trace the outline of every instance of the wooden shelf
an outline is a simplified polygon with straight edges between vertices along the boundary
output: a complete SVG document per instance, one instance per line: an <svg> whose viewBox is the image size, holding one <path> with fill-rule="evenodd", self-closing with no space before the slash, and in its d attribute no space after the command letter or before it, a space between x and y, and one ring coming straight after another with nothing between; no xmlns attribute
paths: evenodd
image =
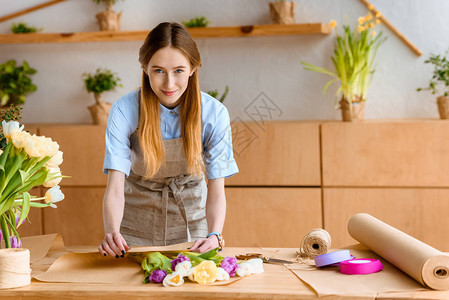
<svg viewBox="0 0 449 300"><path fill-rule="evenodd" d="M194 38L213 38L236 37L259 36L297 35L302 34L330 34L332 30L328 24L316 23L305 23L303 24L275 25L255 25L245 26L223 27L190 28L188 29ZM15 44L38 43L65 43L88 42L136 41L143 41L148 33L148 31L122 31L118 32L102 31L96 32L53 33L4 34L0 34L0 44Z"/></svg>

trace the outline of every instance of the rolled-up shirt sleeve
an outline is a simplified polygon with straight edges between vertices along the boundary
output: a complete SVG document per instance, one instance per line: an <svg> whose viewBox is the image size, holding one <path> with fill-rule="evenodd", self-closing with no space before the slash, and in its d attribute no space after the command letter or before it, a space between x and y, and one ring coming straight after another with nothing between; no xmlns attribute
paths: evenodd
<svg viewBox="0 0 449 300"><path fill-rule="evenodd" d="M204 158L207 176L207 179L214 179L223 177L226 178L238 173L238 168L233 156L232 139L232 130L231 130L229 114L226 108L223 108L218 115L215 123L211 129L207 140L204 146Z"/></svg>
<svg viewBox="0 0 449 300"><path fill-rule="evenodd" d="M115 102L110 109L106 131L105 136L105 144L106 148L105 152L103 168L103 173L108 175L108 170L111 169L119 171L124 173L128 178L131 166L130 133L130 126L123 112Z"/></svg>

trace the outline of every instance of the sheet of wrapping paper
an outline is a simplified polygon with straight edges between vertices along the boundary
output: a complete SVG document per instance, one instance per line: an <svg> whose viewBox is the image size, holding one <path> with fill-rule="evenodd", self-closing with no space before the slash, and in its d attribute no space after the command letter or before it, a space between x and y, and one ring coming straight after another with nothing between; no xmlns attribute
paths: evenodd
<svg viewBox="0 0 449 300"><path fill-rule="evenodd" d="M449 256L426 244L387 224L366 213L362 213L352 216L348 223L348 231L351 236L413 278L424 286L438 290L449 290Z"/></svg>
<svg viewBox="0 0 449 300"><path fill-rule="evenodd" d="M319 296L332 295L340 295L363 294L375 300L377 293L388 292L412 291L425 290L422 286L414 280L370 250L365 250L361 247L348 247L351 254L357 258L369 258L380 259L384 267L382 271L376 273L363 275L347 275L340 273L339 267L326 267L320 268L302 263L297 263L290 265L284 265L289 269L299 278L311 287Z"/></svg>
<svg viewBox="0 0 449 300"><path fill-rule="evenodd" d="M142 256L147 252L156 252L185 251L189 247L193 245L193 242L161 247L139 247L135 246L126 254L124 258L116 258L108 255L106 257L99 253L95 247L83 247L78 250L74 249L75 252L69 252L57 258L45 273L38 274L32 277L40 281L51 282L58 282L111 284L139 285L144 284L144 272L141 267L140 263ZM225 285L230 284L242 278L237 276L227 281L217 281L209 285ZM186 281L185 284L197 284Z"/></svg>

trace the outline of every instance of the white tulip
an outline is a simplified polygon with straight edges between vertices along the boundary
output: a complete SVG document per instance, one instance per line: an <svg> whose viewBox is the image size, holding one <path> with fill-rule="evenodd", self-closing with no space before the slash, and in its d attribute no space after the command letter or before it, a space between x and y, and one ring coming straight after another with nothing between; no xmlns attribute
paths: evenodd
<svg viewBox="0 0 449 300"><path fill-rule="evenodd" d="M55 186L46 191L46 192L44 196L46 198L45 201L47 203L51 202L55 203L63 200L65 196L64 195L60 189L60 186Z"/></svg>
<svg viewBox="0 0 449 300"><path fill-rule="evenodd" d="M33 136L30 136L24 141L23 146L25 150L26 153L31 157L42 157L41 152L40 147L41 149L40 140L35 135L31 135Z"/></svg>
<svg viewBox="0 0 449 300"><path fill-rule="evenodd" d="M30 140L31 136L28 132L22 131L16 131L12 133L11 139L13 144L17 149L23 149L28 140L29 138Z"/></svg>
<svg viewBox="0 0 449 300"><path fill-rule="evenodd" d="M58 185L61 182L62 178L63 177L59 177L45 182L43 184L44 187L54 187ZM60 170L59 167L57 168L50 168L48 173L47 178L56 174L58 175L56 176L60 176L62 175Z"/></svg>
<svg viewBox="0 0 449 300"><path fill-rule="evenodd" d="M236 274L241 277L247 276L251 274L251 265L246 262L241 262L243 263L240 263L236 271Z"/></svg>
<svg viewBox="0 0 449 300"><path fill-rule="evenodd" d="M22 131L24 127L24 125L20 126L19 122L15 121L11 121L7 122L6 121L2 121L3 133L5 137L9 140L11 140L13 133Z"/></svg>
<svg viewBox="0 0 449 300"><path fill-rule="evenodd" d="M43 136L38 138L41 139L42 143L41 144L41 152L42 156L54 156L58 154L59 146L60 145L56 142L52 141L52 139L51 138L47 138Z"/></svg>
<svg viewBox="0 0 449 300"><path fill-rule="evenodd" d="M177 272L183 277L187 276L188 272L191 268L192 266L190 261L184 261L182 262L177 264L175 268L175 272Z"/></svg>
<svg viewBox="0 0 449 300"><path fill-rule="evenodd" d="M195 268L193 267L188 270L186 275L190 281L195 282L194 277L194 272Z"/></svg>
<svg viewBox="0 0 449 300"><path fill-rule="evenodd" d="M59 167L59 166L63 161L63 153L62 151L58 151L57 154L52 157L45 165L47 168L48 169L55 168Z"/></svg>
<svg viewBox="0 0 449 300"><path fill-rule="evenodd" d="M251 273L254 274L263 273L264 271L263 267L263 263L262 259L258 258L254 258L249 260L245 262L250 265Z"/></svg>
<svg viewBox="0 0 449 300"><path fill-rule="evenodd" d="M218 271L217 280L221 281L225 281L230 279L230 276L228 272L224 269L220 267L218 267Z"/></svg>
<svg viewBox="0 0 449 300"><path fill-rule="evenodd" d="M167 287L170 286L181 286L184 282L183 276L177 272L173 272L173 273L166 275L166 276L163 281L163 285Z"/></svg>

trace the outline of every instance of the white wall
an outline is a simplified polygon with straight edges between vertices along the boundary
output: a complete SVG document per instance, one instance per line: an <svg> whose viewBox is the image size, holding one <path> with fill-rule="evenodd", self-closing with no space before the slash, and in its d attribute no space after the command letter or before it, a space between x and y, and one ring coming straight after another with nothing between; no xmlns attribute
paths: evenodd
<svg viewBox="0 0 449 300"><path fill-rule="evenodd" d="M239 118L249 120L245 109L263 91L283 112L270 117L277 120L319 120L340 119L340 112L332 108L336 86L323 97L321 90L329 78L324 75L303 71L300 60L331 68L330 56L333 50L334 35L310 35L237 38L198 39L197 43L201 52L203 64L200 74L202 90L217 89L222 92L226 84L231 88L225 103L231 114L231 119ZM416 88L427 86L432 67L423 63L430 53L443 53L449 46L449 1L439 0L372 0L373 4L406 36L424 52L419 58L383 25L379 27L389 38L379 49L376 72L368 96L366 119L401 118L438 118L434 96L427 92L416 92ZM118 97L139 86L141 73L137 58L141 41L126 42L46 44L0 45L0 64L9 59L26 60L39 71L32 79L38 86L38 91L28 95L23 114L24 123L91 123L91 118L86 107L94 103L93 96L86 92L81 76L82 72L93 72L99 67L107 67L118 73L125 87L104 94L107 101L114 102ZM186 20L199 15L207 16L212 22L211 26L227 26L270 23L268 0L127 0L116 3L116 10L123 10L122 30L149 30L161 22ZM90 0L71 0L4 22L0 24L0 33L9 33L11 24L23 21L32 26L43 27L45 32L76 32L97 30L95 14L104 9ZM331 19L338 20L340 29L346 14L351 21L368 12L359 0L297 0L296 22L327 22ZM0 0L1 16L41 3L47 0L12 1Z"/></svg>

